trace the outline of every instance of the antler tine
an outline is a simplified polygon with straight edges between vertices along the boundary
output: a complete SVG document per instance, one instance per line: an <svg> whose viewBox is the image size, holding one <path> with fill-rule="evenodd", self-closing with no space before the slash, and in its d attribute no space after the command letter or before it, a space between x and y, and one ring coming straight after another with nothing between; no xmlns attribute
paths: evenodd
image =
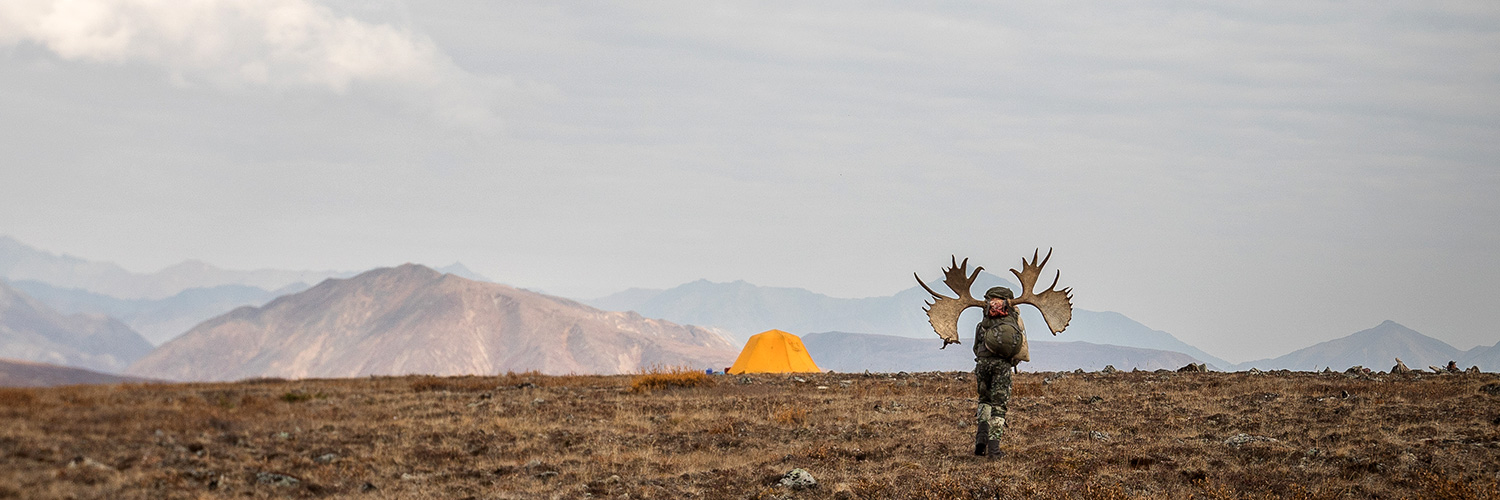
<svg viewBox="0 0 1500 500"><path fill-rule="evenodd" d="M921 287L934 297L939 298L949 298L942 295L934 291L923 282L920 278L918 274L914 272L914 277Z"/></svg>
<svg viewBox="0 0 1500 500"><path fill-rule="evenodd" d="M914 277L922 288L931 295L931 301L927 302L924 309L934 330L944 341L944 346L953 343L960 343L957 331L957 319L964 309L971 307L982 307L984 302L974 299L969 290L983 267L976 267L972 274L967 272L968 257L961 262L953 254L950 266L943 270L944 282L957 296L949 297L938 293L922 281L919 274L914 273Z"/></svg>
<svg viewBox="0 0 1500 500"><path fill-rule="evenodd" d="M1035 250L1032 258L1029 262L1023 257L1022 270L1010 269L1020 282L1021 292L1012 302L1030 304L1038 308L1042 313L1054 335L1066 328L1071 318L1071 287L1057 291L1056 287L1060 279L1060 271L1056 273L1054 281L1047 290L1037 293L1033 290L1042 269L1050 260L1053 250L1049 248L1049 252L1044 258L1040 254L1039 249Z"/></svg>

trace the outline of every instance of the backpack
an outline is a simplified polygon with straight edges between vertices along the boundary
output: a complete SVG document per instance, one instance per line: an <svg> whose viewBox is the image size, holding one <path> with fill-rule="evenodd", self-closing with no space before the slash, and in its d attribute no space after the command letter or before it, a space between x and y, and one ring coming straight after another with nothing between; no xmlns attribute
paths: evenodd
<svg viewBox="0 0 1500 500"><path fill-rule="evenodd" d="M1024 333L1024 327L1017 321L991 321L987 317L977 328L978 337L974 348L976 356L985 357L997 357L1017 362L1029 361L1029 346Z"/></svg>

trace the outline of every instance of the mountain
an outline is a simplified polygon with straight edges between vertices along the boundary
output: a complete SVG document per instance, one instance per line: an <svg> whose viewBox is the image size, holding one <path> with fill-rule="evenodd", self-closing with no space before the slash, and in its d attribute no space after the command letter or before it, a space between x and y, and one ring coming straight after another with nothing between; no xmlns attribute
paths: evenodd
<svg viewBox="0 0 1500 500"><path fill-rule="evenodd" d="M609 311L629 311L642 309L644 304L666 291L662 289L631 288L602 298L580 300L590 306Z"/></svg>
<svg viewBox="0 0 1500 500"><path fill-rule="evenodd" d="M85 384L113 384L131 382L150 382L150 380L112 375L83 369L48 364L6 359L0 359L0 387L42 387Z"/></svg>
<svg viewBox="0 0 1500 500"><path fill-rule="evenodd" d="M842 372L955 371L973 371L974 357L968 343L940 349L941 342L935 335L931 340L886 335L837 332L803 334L802 340L812 358L823 369ZM1098 371L1109 364L1123 371L1138 368L1143 370L1176 369L1200 361L1178 352L1098 344L1078 341L1070 342L1041 341L1032 339L1029 343L1033 361L1022 363L1018 369L1025 371L1070 371L1076 369Z"/></svg>
<svg viewBox="0 0 1500 500"><path fill-rule="evenodd" d="M1178 339L1167 332L1152 329L1119 313L1107 311L1099 312L1075 309L1073 319L1068 329L1054 339L1087 342L1097 344L1107 344L1177 352L1186 354L1216 369L1227 369L1234 364L1203 351Z"/></svg>
<svg viewBox="0 0 1500 500"><path fill-rule="evenodd" d="M448 266L436 268L437 271L447 274L451 274L475 281L480 281L491 282L494 281L468 268L460 262L456 262Z"/></svg>
<svg viewBox="0 0 1500 500"><path fill-rule="evenodd" d="M654 293L649 290L633 289L586 303L614 310L633 310L649 317L657 317L688 324L712 325L730 331L740 340L772 328L792 332L835 330L866 331L895 334L913 329L912 325L925 324L925 315L920 308L920 300L910 301L919 304L914 311L894 307L895 297L880 297L857 299L835 298L798 288L763 287L740 281L721 283L699 280Z"/></svg>
<svg viewBox="0 0 1500 500"><path fill-rule="evenodd" d="M30 280L37 281L61 288L76 288L124 299L160 299L170 297L190 288L208 288L224 285L243 285L269 290L274 290L296 283L314 283L329 277L347 277L354 273L330 271L294 271L266 269L250 271L225 270L199 261L189 260L149 274L139 274L128 271L113 263L88 261L74 256L54 254L35 249L7 236L0 236L0 277L13 281Z"/></svg>
<svg viewBox="0 0 1500 500"><path fill-rule="evenodd" d="M84 314L65 315L28 296L0 281L0 357L69 366L107 372L118 372L151 351L152 345L121 322L104 316Z"/></svg>
<svg viewBox="0 0 1500 500"><path fill-rule="evenodd" d="M741 341L756 333L774 328L799 334L824 331L844 331L921 338L935 338L923 308L930 295L917 285L891 296L854 299L835 298L798 288L763 287L740 281L721 283L699 280L665 290L633 289L585 302L605 310L632 310L644 315L687 324L710 325L728 330ZM1044 320L1034 308L1022 307L1021 312L1033 340L1085 342L1181 352L1221 369L1232 364L1183 342L1166 332L1152 329L1118 313L1089 311L1076 308L1070 326L1058 337L1048 336ZM1016 283L983 271L975 281L972 293L979 294L993 286L1005 286L1018 291ZM959 331L970 336L981 315L976 308L961 316ZM951 294L939 280L927 284L935 290Z"/></svg>
<svg viewBox="0 0 1500 500"><path fill-rule="evenodd" d="M1393 321L1387 320L1375 327L1340 338L1324 342L1274 358L1252 361L1235 365L1236 369L1247 369L1252 367L1262 369L1318 370L1327 367L1339 370L1358 365L1375 370L1387 370L1395 364L1395 359L1399 358L1411 369L1423 369L1430 365L1445 366L1449 360L1459 360L1464 353L1440 340L1423 335Z"/></svg>
<svg viewBox="0 0 1500 500"><path fill-rule="evenodd" d="M1459 361L1460 367L1478 366L1483 370L1487 372L1500 372L1500 342L1492 346L1482 346L1476 347L1464 353Z"/></svg>
<svg viewBox="0 0 1500 500"><path fill-rule="evenodd" d="M127 374L174 380L233 380L251 377L348 377L421 373L444 375L485 374L533 370L553 374L578 373L616 374L633 372L652 365L704 367L727 367L737 355L737 346L714 330L644 318L635 313L605 312L570 300L440 273L424 266L411 264L369 271L348 279L329 279L306 291L278 298L261 307L243 307L203 323L132 365Z"/></svg>
<svg viewBox="0 0 1500 500"><path fill-rule="evenodd" d="M80 289L60 288L39 281L25 280L12 282L11 286L63 313L87 313L105 315L118 319L140 334L153 345L160 345L176 337L201 322L242 306L260 306L279 296L308 289L308 285L299 282L275 291L244 285L226 285L204 288L191 288L164 299L121 299Z"/></svg>

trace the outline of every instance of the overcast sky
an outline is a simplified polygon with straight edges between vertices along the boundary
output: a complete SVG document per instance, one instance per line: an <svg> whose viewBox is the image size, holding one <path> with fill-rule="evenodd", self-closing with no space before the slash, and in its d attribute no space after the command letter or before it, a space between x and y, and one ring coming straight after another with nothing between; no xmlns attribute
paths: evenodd
<svg viewBox="0 0 1500 500"><path fill-rule="evenodd" d="M1088 2L589 2L336 0L6 0L0 10L0 230L35 247L150 272L189 258L224 267L355 270L413 262L442 265L458 261L498 281L574 297L599 296L630 287L665 288L701 278L803 288L839 297L885 296L911 286L914 270L934 279L953 253L1000 273L1036 248L1057 248L1052 263L1083 309L1117 311L1233 362L1268 357L1394 320L1463 349L1500 342L1494 317L1500 289L1500 2L1141 2L1125 5Z"/></svg>

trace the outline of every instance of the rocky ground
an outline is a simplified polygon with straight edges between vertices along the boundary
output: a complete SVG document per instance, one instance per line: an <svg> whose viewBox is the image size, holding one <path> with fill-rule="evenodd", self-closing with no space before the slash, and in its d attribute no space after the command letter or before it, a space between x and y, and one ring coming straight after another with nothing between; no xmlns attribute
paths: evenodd
<svg viewBox="0 0 1500 500"><path fill-rule="evenodd" d="M974 377L960 372L907 374L715 375L707 386L634 392L630 376L385 377L331 380L257 380L234 383L90 386L0 390L0 498L204 498L237 497L482 498L1500 498L1500 377L1493 374L1181 373L1163 372L1017 374L1005 459L989 461L971 456Z"/></svg>

